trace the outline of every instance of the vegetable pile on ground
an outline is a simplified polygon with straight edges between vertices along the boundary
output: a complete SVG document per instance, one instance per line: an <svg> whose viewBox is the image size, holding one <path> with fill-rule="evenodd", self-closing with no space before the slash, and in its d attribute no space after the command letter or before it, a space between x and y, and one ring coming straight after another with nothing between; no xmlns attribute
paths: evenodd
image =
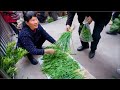
<svg viewBox="0 0 120 90"><path fill-rule="evenodd" d="M15 49L15 44L17 43L13 41L13 42L8 43L6 50L6 55L2 57L1 58L1 67L8 75L9 76L12 78L14 78L13 74L14 76L16 73L17 67L16 69L15 65L18 61L20 59L26 54L27 54L27 51L21 48L19 48Z"/></svg>
<svg viewBox="0 0 120 90"><path fill-rule="evenodd" d="M52 48L56 50L54 54L52 55L47 54L43 55L43 61L44 59L42 66L42 71L53 79L83 79L84 77L82 71L81 73L81 69L78 63L71 57L69 53L70 51L70 40L72 32L64 32L55 44L51 44L53 45L46 47L48 48Z"/></svg>
<svg viewBox="0 0 120 90"><path fill-rule="evenodd" d="M117 19L116 17L113 21L113 23L110 28L110 32L116 32L114 31L119 32L120 32L120 14Z"/></svg>
<svg viewBox="0 0 120 90"><path fill-rule="evenodd" d="M84 42L89 42L93 41L93 39L91 33L90 28L88 24L84 24L80 34L80 39Z"/></svg>

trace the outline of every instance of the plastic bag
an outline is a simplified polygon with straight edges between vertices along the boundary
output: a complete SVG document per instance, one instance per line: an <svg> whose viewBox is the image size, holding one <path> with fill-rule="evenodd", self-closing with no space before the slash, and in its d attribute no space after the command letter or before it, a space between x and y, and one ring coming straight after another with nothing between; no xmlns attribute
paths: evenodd
<svg viewBox="0 0 120 90"><path fill-rule="evenodd" d="M80 40L84 42L92 42L93 40L90 29L89 24L86 23L86 25L85 23L81 31L80 36Z"/></svg>

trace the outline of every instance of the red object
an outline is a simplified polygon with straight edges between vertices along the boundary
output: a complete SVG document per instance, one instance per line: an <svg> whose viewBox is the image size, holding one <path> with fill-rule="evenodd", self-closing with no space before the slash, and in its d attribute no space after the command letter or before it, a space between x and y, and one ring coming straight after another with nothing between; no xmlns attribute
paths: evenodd
<svg viewBox="0 0 120 90"><path fill-rule="evenodd" d="M8 23L12 23L17 22L17 19L13 19L12 14L14 13L11 11L7 11L7 14L6 14L1 11L0 12L0 13L5 21Z"/></svg>

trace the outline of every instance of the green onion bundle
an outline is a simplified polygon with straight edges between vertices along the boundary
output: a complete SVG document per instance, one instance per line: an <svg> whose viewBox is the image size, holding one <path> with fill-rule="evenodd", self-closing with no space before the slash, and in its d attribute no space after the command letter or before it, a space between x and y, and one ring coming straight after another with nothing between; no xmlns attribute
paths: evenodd
<svg viewBox="0 0 120 90"><path fill-rule="evenodd" d="M64 32L55 44L57 46L64 52L69 52L70 50L70 39L72 35L72 32Z"/></svg>

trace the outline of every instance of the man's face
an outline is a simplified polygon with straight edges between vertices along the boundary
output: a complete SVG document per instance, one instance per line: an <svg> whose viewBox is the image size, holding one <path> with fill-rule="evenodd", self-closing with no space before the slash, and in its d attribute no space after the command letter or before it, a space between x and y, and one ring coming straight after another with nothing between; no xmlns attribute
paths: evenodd
<svg viewBox="0 0 120 90"><path fill-rule="evenodd" d="M37 18L38 17L33 17L27 22L25 23L33 30L38 28L38 24L39 22Z"/></svg>

